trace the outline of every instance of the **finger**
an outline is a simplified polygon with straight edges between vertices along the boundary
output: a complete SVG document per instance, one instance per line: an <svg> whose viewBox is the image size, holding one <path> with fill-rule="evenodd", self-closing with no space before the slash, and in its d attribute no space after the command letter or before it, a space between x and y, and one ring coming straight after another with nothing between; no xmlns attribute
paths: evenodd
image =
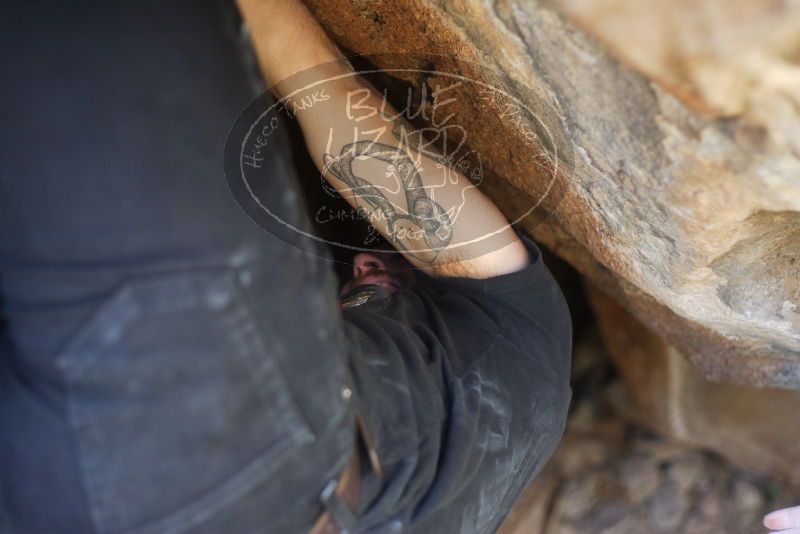
<svg viewBox="0 0 800 534"><path fill-rule="evenodd" d="M800 529L800 506L778 510L770 513L765 516L763 522L764 526L773 530L777 530L795 528Z"/></svg>
<svg viewBox="0 0 800 534"><path fill-rule="evenodd" d="M769 534L800 534L800 528L789 528L791 529L769 531Z"/></svg>

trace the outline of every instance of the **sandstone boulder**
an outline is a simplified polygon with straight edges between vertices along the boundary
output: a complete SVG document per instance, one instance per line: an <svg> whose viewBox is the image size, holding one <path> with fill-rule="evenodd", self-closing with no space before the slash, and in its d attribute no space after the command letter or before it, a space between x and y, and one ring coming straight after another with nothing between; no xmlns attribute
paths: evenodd
<svg viewBox="0 0 800 534"><path fill-rule="evenodd" d="M548 218L527 224L534 236L620 301L630 313L692 361L706 378L756 386L800 389L800 159L787 131L759 121L735 105L726 107L712 98L703 101L702 85L694 78L696 92L658 74L627 58L623 64L610 50L583 29L558 12L553 3L533 0L307 0L308 5L339 44L361 54L412 51L430 54L426 67L446 71L455 59L482 64L503 75L491 80L542 114L561 134L564 151L573 154L565 170L556 173L556 202L544 203ZM503 187L487 187L502 208L512 213L520 197L541 198L545 170L531 165L527 155L549 147L536 146L519 126L489 101L456 110L469 135L469 143ZM435 77L405 80L410 83L436 85ZM582 4L576 0L570 4L576 12ZM722 108L724 113L702 112Z"/></svg>
<svg viewBox="0 0 800 534"><path fill-rule="evenodd" d="M619 372L627 394L627 402L620 407L633 421L663 436L688 444L713 450L741 467L778 478L800 488L800 428L796 423L800 407L800 392L769 388L756 388L732 384L708 382L674 346L668 344L638 321L612 298L596 288L588 287L591 305L596 313L605 347Z"/></svg>

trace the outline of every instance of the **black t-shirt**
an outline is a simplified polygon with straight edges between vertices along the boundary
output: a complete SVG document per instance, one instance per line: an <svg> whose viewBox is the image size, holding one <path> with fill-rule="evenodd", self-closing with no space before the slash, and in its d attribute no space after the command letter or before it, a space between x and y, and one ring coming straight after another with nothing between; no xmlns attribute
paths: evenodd
<svg viewBox="0 0 800 534"><path fill-rule="evenodd" d="M344 310L347 334L353 351L351 365L358 406L383 468L383 476L366 473L363 485L359 523L369 532L475 533L494 532L521 492L553 452L562 434L571 393L569 382L571 326L564 297L542 260L536 244L524 238L532 263L519 272L483 280L463 278L435 278L420 273L413 286L390 295L374 287L349 298L350 307Z"/></svg>

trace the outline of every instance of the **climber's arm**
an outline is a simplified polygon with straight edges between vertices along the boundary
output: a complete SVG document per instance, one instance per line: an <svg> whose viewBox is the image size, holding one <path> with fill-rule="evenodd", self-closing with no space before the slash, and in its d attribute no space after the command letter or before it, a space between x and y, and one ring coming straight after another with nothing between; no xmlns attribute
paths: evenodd
<svg viewBox="0 0 800 534"><path fill-rule="evenodd" d="M519 270L529 262L525 248L499 209L465 177L428 150L421 150L410 141L401 119L388 118L397 115L368 84L352 74L352 69L300 0L239 0L240 8L250 29L261 67L276 96L286 101L300 123L309 151L326 178L353 206L364 210L372 224L415 265L435 275L486 278ZM313 105L300 104L304 97Z"/></svg>

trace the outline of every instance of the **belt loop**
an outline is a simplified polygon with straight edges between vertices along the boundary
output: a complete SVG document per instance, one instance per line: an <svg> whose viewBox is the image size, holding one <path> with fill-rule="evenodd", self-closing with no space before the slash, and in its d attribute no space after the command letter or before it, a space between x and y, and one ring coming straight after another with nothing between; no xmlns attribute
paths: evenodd
<svg viewBox="0 0 800 534"><path fill-rule="evenodd" d="M357 412L355 416L358 435L361 438L361 442L366 450L372 472L379 476L383 476L383 473L379 456L372 437L367 428L366 423L361 413Z"/></svg>
<svg viewBox="0 0 800 534"><path fill-rule="evenodd" d="M340 534L354 534L357 520L355 516L342 501L336 491L337 485L337 480L332 479L324 487L320 495L321 502L333 521L339 529Z"/></svg>

